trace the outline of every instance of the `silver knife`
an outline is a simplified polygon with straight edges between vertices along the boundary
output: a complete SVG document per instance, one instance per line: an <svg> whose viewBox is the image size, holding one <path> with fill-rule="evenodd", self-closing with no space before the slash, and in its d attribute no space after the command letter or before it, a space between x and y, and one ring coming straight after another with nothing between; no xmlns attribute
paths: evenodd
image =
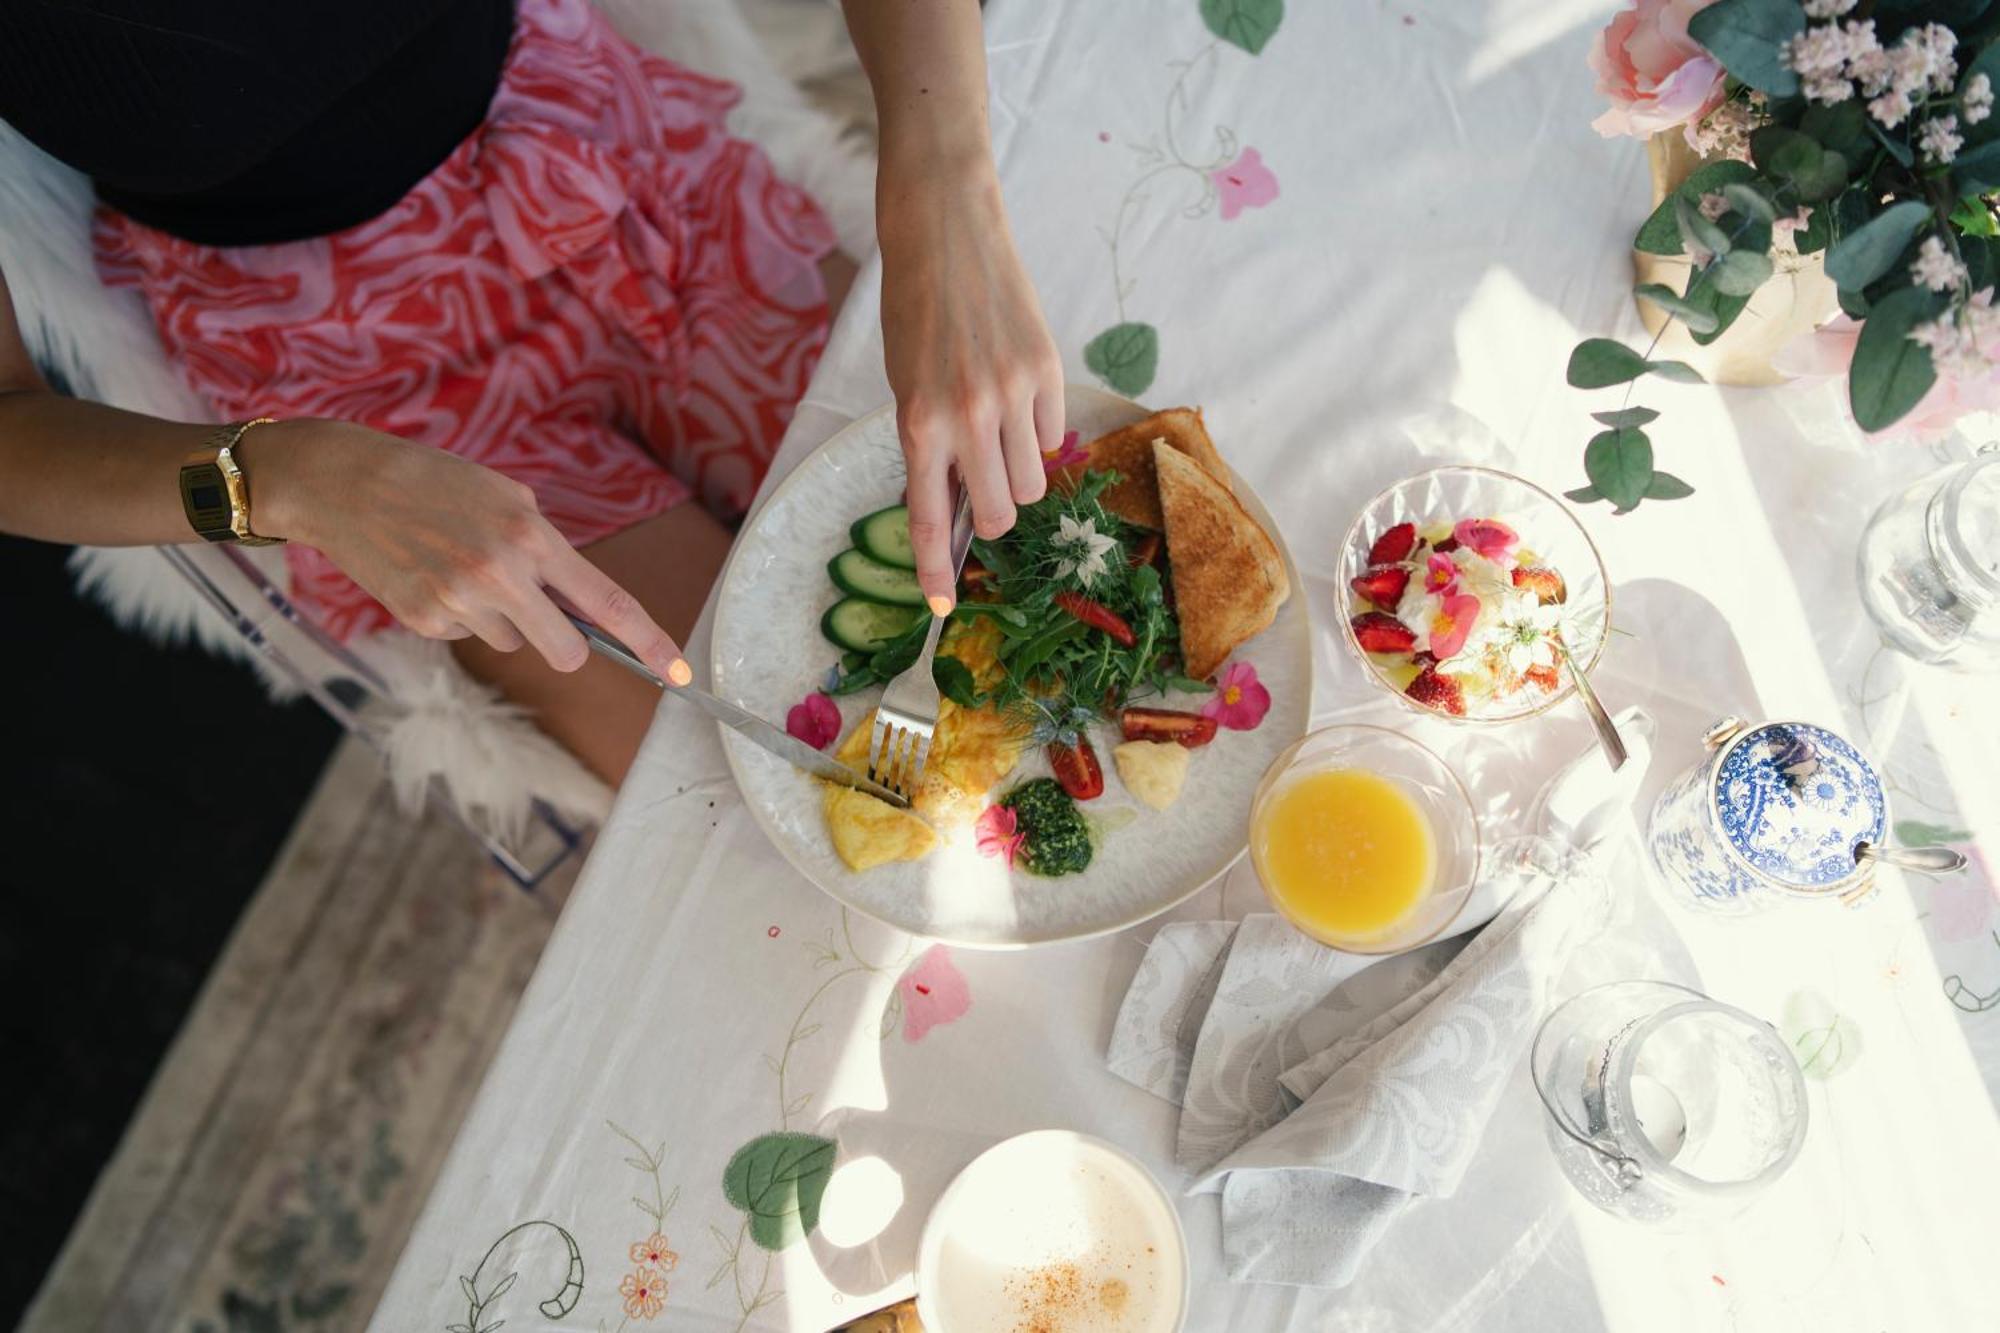
<svg viewBox="0 0 2000 1333"><path fill-rule="evenodd" d="M566 616L584 636L593 650L623 666L669 693L690 703L755 744L814 776L866 793L898 808L909 809L908 799L808 745L755 714L692 685L675 687L649 668L624 643L591 622L565 611Z"/></svg>

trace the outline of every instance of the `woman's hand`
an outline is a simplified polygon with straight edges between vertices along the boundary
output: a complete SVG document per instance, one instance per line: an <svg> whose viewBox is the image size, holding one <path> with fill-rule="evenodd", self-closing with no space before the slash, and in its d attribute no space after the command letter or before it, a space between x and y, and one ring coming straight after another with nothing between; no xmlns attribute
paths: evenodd
<svg viewBox="0 0 2000 1333"><path fill-rule="evenodd" d="M315 546L413 632L440 640L475 636L503 653L529 644L558 671L575 671L588 659L588 646L550 594L559 593L576 610L625 642L655 673L686 685L692 675L674 642L630 595L570 546L539 512L531 489L497 472L435 449L347 423L304 419L256 427L245 435L239 450L252 487L253 519L259 531Z"/></svg>
<svg viewBox="0 0 2000 1333"><path fill-rule="evenodd" d="M978 535L995 538L1013 527L1016 505L1038 501L1047 489L1043 453L1058 448L1063 427L1063 376L1060 358L1011 238L990 157L983 145L956 158L899 169L885 161L879 229L883 254L882 314L887 373L898 407L899 432L907 463L910 525L920 583L938 613L950 609L955 591L948 546L954 504L948 477L954 468L970 494Z"/></svg>
<svg viewBox="0 0 2000 1333"><path fill-rule="evenodd" d="M987 120L985 63L978 0L927 0L917 3L844 0L849 26L874 93L881 130L877 183L877 229L883 260L882 310L887 374L897 402L899 429L907 463L910 522L920 582L935 611L948 611L956 594L948 547L954 506L948 476L955 469L970 493L978 533L991 539L1013 527L1016 505L1038 500L1047 489L1042 453L1058 449L1064 423L1061 360L1011 238L993 163Z"/></svg>

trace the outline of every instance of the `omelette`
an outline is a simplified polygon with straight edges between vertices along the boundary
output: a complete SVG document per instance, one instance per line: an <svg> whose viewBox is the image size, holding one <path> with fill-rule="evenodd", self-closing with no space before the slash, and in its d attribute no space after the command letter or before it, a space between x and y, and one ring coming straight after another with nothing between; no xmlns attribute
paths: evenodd
<svg viewBox="0 0 2000 1333"><path fill-rule="evenodd" d="M945 698L925 771L912 800L915 813L894 807L862 792L825 783L823 808L833 847L850 870L864 871L889 862L922 859L940 843L940 832L975 821L987 803L987 793L1015 769L1028 742L1028 731L991 704L969 710ZM941 638L939 651L964 663L981 691L989 690L1001 671L996 654L1001 634L989 619L954 623ZM871 709L834 750L834 757L858 771L866 770L874 713Z"/></svg>

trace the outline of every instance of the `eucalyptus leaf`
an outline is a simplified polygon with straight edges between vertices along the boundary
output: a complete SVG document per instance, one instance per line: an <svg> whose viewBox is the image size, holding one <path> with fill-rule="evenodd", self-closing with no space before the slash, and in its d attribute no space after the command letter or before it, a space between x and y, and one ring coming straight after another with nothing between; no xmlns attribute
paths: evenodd
<svg viewBox="0 0 2000 1333"><path fill-rule="evenodd" d="M1749 164L1731 158L1700 166L1672 193L1660 203L1635 235L1634 248L1646 253L1669 256L1685 253L1675 218L1675 200L1684 200L1694 204L1702 194L1719 191L1729 184L1756 180L1758 172Z"/></svg>
<svg viewBox="0 0 2000 1333"><path fill-rule="evenodd" d="M1655 470L1649 483L1644 498L1651 500L1669 500L1685 498L1694 494L1694 490L1689 484L1672 474L1659 470Z"/></svg>
<svg viewBox="0 0 2000 1333"><path fill-rule="evenodd" d="M1584 460L1585 470L1593 487L1622 512L1633 508L1644 498L1653 474L1653 452L1650 440L1643 431L1631 427L1600 432L1587 443Z"/></svg>
<svg viewBox="0 0 2000 1333"><path fill-rule="evenodd" d="M1768 255L1739 249L1718 258L1711 267L1710 280L1721 294L1733 296L1748 296L1772 276L1774 266Z"/></svg>
<svg viewBox="0 0 2000 1333"><path fill-rule="evenodd" d="M1723 186L1722 193L1736 211L1766 223L1774 221L1777 216L1777 209L1764 189L1749 183L1730 183Z"/></svg>
<svg viewBox="0 0 2000 1333"><path fill-rule="evenodd" d="M1641 285L1635 288L1635 296L1650 302L1681 321L1692 332L1709 332L1717 329L1718 321L1714 312L1686 302L1668 286L1654 283Z"/></svg>
<svg viewBox="0 0 2000 1333"><path fill-rule="evenodd" d="M1731 75L1751 88L1776 96L1789 96L1800 91L1799 77L1782 62L1781 47L1805 28L1805 14L1797 0L1720 0L1716 3L1689 16L1688 34L1709 51Z"/></svg>
<svg viewBox="0 0 2000 1333"><path fill-rule="evenodd" d="M1659 360L1646 362L1646 369L1659 377L1676 383L1691 384L1705 383L1704 377L1692 366L1679 360Z"/></svg>
<svg viewBox="0 0 2000 1333"><path fill-rule="evenodd" d="M1593 419L1612 429L1639 427L1648 424L1660 416L1656 410L1644 407L1633 407L1614 411L1603 411L1592 413Z"/></svg>
<svg viewBox="0 0 2000 1333"><path fill-rule="evenodd" d="M1891 206L1852 232L1844 235L1829 248L1825 261L1825 271L1843 291L1860 291L1889 271L1903 253L1931 213L1929 206L1916 200L1905 200Z"/></svg>
<svg viewBox="0 0 2000 1333"><path fill-rule="evenodd" d="M1731 240L1715 223L1702 216L1697 205L1677 195L1673 200L1675 220L1686 252L1691 253L1702 251L1718 256L1727 254L1731 247Z"/></svg>
<svg viewBox="0 0 2000 1333"><path fill-rule="evenodd" d="M1645 373L1648 364L1645 358L1620 342L1604 338L1592 338L1578 344L1572 352L1566 372L1567 382L1577 388L1599 388L1630 381Z"/></svg>
<svg viewBox="0 0 2000 1333"><path fill-rule="evenodd" d="M1952 162L1952 180L1955 191L1961 195L1983 195L2000 187L2000 140L1994 140L1962 150Z"/></svg>
<svg viewBox="0 0 2000 1333"><path fill-rule="evenodd" d="M1868 118L1862 100L1851 98L1831 105L1815 103L1808 105L1800 117L1798 128L1825 148L1840 152L1850 160L1859 160L1872 145L1868 131Z"/></svg>
<svg viewBox="0 0 2000 1333"><path fill-rule="evenodd" d="M1868 123L1868 128L1875 139L1899 165L1908 168L1914 164L1914 152L1905 140L1893 136L1871 118Z"/></svg>
<svg viewBox="0 0 2000 1333"><path fill-rule="evenodd" d="M1563 492L1563 497L1577 504L1585 504L1597 502L1606 498L1593 486L1589 485Z"/></svg>
<svg viewBox="0 0 2000 1333"><path fill-rule="evenodd" d="M1794 247L1799 254L1804 255L1823 251L1832 240L1835 209L1833 205L1821 205L1813 209L1805 226L1795 231L1792 238Z"/></svg>
<svg viewBox="0 0 2000 1333"><path fill-rule="evenodd" d="M1708 345L1727 331L1748 304L1751 295L1730 295L1722 293L1711 284L1702 284L1689 299L1690 303L1712 312L1717 322L1714 330L1705 333L1697 332L1691 335L1698 345Z"/></svg>
<svg viewBox="0 0 2000 1333"><path fill-rule="evenodd" d="M1909 338L1914 325L1932 316L1939 303L1929 290L1912 286L1903 288L1875 303L1862 327L1849 372L1850 407L1855 420L1865 431L1880 431L1895 423L1919 402L1937 380L1929 350Z"/></svg>

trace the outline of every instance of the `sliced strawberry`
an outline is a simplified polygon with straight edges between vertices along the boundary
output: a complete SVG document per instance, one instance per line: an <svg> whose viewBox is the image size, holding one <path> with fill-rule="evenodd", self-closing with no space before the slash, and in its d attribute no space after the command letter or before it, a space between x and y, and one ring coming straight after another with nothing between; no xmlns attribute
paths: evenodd
<svg viewBox="0 0 2000 1333"><path fill-rule="evenodd" d="M1119 615L1103 605L1079 593L1066 590L1055 594L1054 601L1057 606L1076 619L1089 626L1101 630L1122 646L1131 648L1137 644L1136 636L1128 623Z"/></svg>
<svg viewBox="0 0 2000 1333"><path fill-rule="evenodd" d="M1134 568L1155 563L1162 546L1161 534L1154 532L1147 532L1131 544L1127 563Z"/></svg>
<svg viewBox="0 0 2000 1333"><path fill-rule="evenodd" d="M1533 684L1546 693L1554 693L1558 691L1561 683L1559 674L1553 666L1537 666L1527 671L1524 677L1526 681Z"/></svg>
<svg viewBox="0 0 2000 1333"><path fill-rule="evenodd" d="M1187 748L1195 748L1208 744L1217 735L1217 723L1212 719L1197 714L1173 710L1144 708L1125 708L1119 716L1124 738L1128 741L1153 741L1177 743Z"/></svg>
<svg viewBox="0 0 2000 1333"><path fill-rule="evenodd" d="M1560 603L1566 599L1566 586L1559 572L1546 566L1530 566L1515 569L1512 573L1512 582L1515 587L1533 591L1542 604Z"/></svg>
<svg viewBox="0 0 2000 1333"><path fill-rule="evenodd" d="M1440 674L1433 668L1427 667L1407 687L1406 694L1427 708L1457 716L1465 716L1466 710L1462 689L1456 680Z"/></svg>
<svg viewBox="0 0 2000 1333"><path fill-rule="evenodd" d="M1373 569L1351 581L1351 586L1358 595L1386 612L1392 610L1400 603L1411 577L1411 571L1405 568L1391 566Z"/></svg>
<svg viewBox="0 0 2000 1333"><path fill-rule="evenodd" d="M1080 735L1074 746L1053 742L1046 746L1046 754L1056 779L1066 792L1075 800L1086 801L1101 795L1106 788L1102 767L1087 738Z"/></svg>
<svg viewBox="0 0 2000 1333"><path fill-rule="evenodd" d="M1408 522L1392 526L1378 537L1369 552L1369 564L1374 565L1395 564L1407 559L1415 547L1417 539L1415 524Z"/></svg>
<svg viewBox="0 0 2000 1333"><path fill-rule="evenodd" d="M1406 653L1414 649L1415 637L1414 631L1392 616L1379 611L1366 613L1352 619L1351 626L1361 647L1370 653Z"/></svg>

